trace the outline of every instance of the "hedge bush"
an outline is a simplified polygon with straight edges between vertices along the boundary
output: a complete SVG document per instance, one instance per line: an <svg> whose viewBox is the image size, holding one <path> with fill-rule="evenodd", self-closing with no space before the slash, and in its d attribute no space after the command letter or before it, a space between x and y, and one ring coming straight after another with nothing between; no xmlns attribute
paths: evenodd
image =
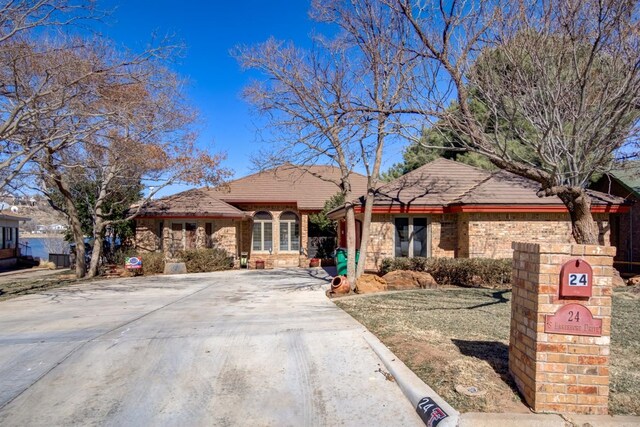
<svg viewBox="0 0 640 427"><path fill-rule="evenodd" d="M228 270L233 268L233 259L225 250L217 248L205 249L183 250L178 253L178 257L180 261L186 263L187 273L210 272L215 271Z"/></svg>
<svg viewBox="0 0 640 427"><path fill-rule="evenodd" d="M143 272L145 275L150 274L160 274L164 272L164 254L160 252L145 252L140 255L143 265Z"/></svg>
<svg viewBox="0 0 640 427"><path fill-rule="evenodd" d="M424 271L430 273L439 284L445 285L468 286L502 286L509 285L511 281L512 259L466 258L417 258L388 258L383 260L381 266L381 273L385 274L391 271L398 270Z"/></svg>
<svg viewBox="0 0 640 427"><path fill-rule="evenodd" d="M138 256L137 252L135 248L127 247L121 247L117 248L113 254L113 258L112 262L117 265L122 266L125 264L125 259L128 257Z"/></svg>

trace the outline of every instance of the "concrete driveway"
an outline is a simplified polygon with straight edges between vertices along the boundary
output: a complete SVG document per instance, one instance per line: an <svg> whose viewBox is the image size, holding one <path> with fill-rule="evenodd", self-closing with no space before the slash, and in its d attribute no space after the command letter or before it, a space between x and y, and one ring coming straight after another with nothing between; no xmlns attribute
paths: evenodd
<svg viewBox="0 0 640 427"><path fill-rule="evenodd" d="M423 425L395 383L385 379L383 366L362 337L364 328L327 300L321 287L328 281L321 270L261 270L121 279L95 282L0 302L0 425L220 425L282 426L363 425L405 426Z"/></svg>

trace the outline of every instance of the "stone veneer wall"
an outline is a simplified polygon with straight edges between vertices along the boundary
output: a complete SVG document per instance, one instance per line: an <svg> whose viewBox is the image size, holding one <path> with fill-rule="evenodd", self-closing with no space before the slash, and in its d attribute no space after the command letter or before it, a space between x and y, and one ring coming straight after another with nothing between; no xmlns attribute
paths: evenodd
<svg viewBox="0 0 640 427"><path fill-rule="evenodd" d="M394 256L394 233L393 216L386 214L372 214L370 230L369 249L367 252L367 256L365 265L365 269L369 269L373 270L379 268L382 259L389 258Z"/></svg>
<svg viewBox="0 0 640 427"><path fill-rule="evenodd" d="M165 219L144 218L136 220L136 250L143 252L147 252L156 251L162 249L166 256L170 257L169 251L174 240L171 227L171 223L196 223L196 248L204 248L207 246L206 223L212 223L212 233L210 237L216 247L226 250L231 256L237 256L237 244L236 227L237 221L230 219L201 219L187 218ZM163 229L162 236L158 235L160 222L163 222ZM182 244L178 241L177 247Z"/></svg>
<svg viewBox="0 0 640 427"><path fill-rule="evenodd" d="M512 307L509 353L509 369L519 390L534 411L593 414L606 414L608 409L612 278L613 257L616 251L615 247L608 247L587 245L518 243L514 242ZM556 312L559 308L568 303L577 303L586 306L596 318L602 319L602 336L598 337L545 333L545 316ZM583 258L593 267L593 284L592 297L585 299L559 299L559 276L562 265L571 258Z"/></svg>
<svg viewBox="0 0 640 427"><path fill-rule="evenodd" d="M135 244L136 250L143 252L152 252L159 249L160 238L157 234L158 223L159 221L155 219L144 218L142 219L136 219L136 229Z"/></svg>

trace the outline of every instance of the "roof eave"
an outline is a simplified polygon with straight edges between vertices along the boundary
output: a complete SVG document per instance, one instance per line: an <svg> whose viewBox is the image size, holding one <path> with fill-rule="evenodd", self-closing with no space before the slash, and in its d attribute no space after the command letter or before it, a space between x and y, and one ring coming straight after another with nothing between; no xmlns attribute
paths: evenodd
<svg viewBox="0 0 640 427"><path fill-rule="evenodd" d="M466 204L444 205L407 205L398 204L394 205L378 205L373 207L372 213L377 214L436 214L459 213L568 213L567 208L561 204L550 204L546 205L536 204ZM627 204L601 204L591 206L591 213L627 213L631 207ZM335 220L345 217L346 211L344 207L339 207L326 214L330 219ZM355 206L355 213L363 213L365 208L361 206Z"/></svg>
<svg viewBox="0 0 640 427"><path fill-rule="evenodd" d="M136 216L135 220L136 219L147 219L151 218L156 219L170 219L181 218L204 219L245 219L251 216L247 214L235 215L237 214L207 214L183 212L173 212L168 214L160 213L148 213Z"/></svg>
<svg viewBox="0 0 640 427"><path fill-rule="evenodd" d="M23 221L28 221L32 219L30 217L26 217L14 215L8 215L0 213L0 219L10 220Z"/></svg>

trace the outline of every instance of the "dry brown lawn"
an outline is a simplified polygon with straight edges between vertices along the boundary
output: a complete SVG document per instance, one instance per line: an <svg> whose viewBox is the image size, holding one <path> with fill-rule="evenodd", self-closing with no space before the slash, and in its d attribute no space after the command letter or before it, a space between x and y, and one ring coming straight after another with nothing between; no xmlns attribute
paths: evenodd
<svg viewBox="0 0 640 427"><path fill-rule="evenodd" d="M511 292L507 290L467 289L420 290L350 297L336 300L336 304L352 315L378 337L421 378L454 407L463 412L475 411L492 412L529 412L522 402L508 373L508 346ZM625 288L614 292L611 353L611 381L610 412L614 414L640 415L640 409L640 305L640 289ZM477 387L484 395L471 397L455 392L456 385Z"/></svg>
<svg viewBox="0 0 640 427"><path fill-rule="evenodd" d="M19 296L43 292L47 290L64 286L77 282L75 275L67 270L65 271L48 276L40 277L15 279L5 278L0 282L0 301L14 298Z"/></svg>

